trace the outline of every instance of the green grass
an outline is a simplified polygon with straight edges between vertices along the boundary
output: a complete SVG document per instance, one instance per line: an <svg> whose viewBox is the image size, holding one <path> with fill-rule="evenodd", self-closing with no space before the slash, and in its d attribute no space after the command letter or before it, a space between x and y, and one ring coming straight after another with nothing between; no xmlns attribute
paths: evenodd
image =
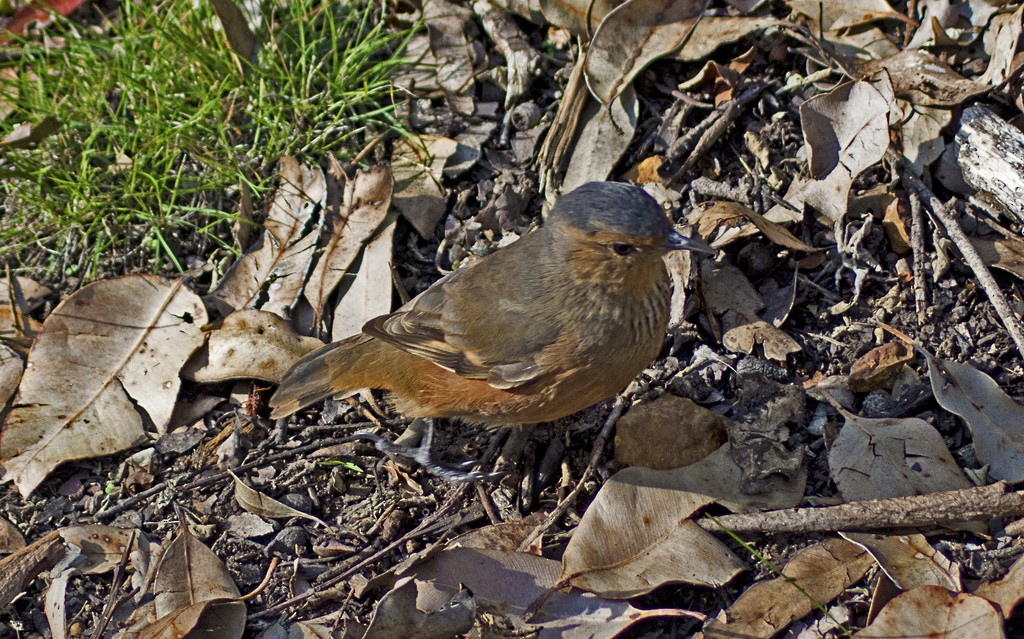
<svg viewBox="0 0 1024 639"><path fill-rule="evenodd" d="M411 31L389 31L383 4L370 2L320 3L315 0L295 0L285 7L273 0L264 0L258 35L261 47L253 66L232 55L209 1L123 2L114 22L89 28L61 19L46 32L61 39L56 46L37 37L10 45L0 52L11 75L0 81L0 102L14 108L0 123L1 138L18 124L56 115L63 127L34 149L0 149L0 260L45 267L54 278L74 276L84 282L104 274L133 270L183 271L188 255L205 257L232 250L229 230L238 208L239 190L244 184L260 201L277 158L291 154L316 164L329 152L351 158L372 136L400 128L394 113L400 98L390 82Z"/></svg>

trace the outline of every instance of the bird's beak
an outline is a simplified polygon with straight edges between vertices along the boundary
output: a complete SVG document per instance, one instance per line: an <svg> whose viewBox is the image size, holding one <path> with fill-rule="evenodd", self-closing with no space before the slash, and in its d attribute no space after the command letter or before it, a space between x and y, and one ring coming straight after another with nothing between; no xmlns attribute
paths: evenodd
<svg viewBox="0 0 1024 639"><path fill-rule="evenodd" d="M672 250L687 250L701 252L714 255L718 252L702 242L685 236L673 229L668 236L667 249Z"/></svg>

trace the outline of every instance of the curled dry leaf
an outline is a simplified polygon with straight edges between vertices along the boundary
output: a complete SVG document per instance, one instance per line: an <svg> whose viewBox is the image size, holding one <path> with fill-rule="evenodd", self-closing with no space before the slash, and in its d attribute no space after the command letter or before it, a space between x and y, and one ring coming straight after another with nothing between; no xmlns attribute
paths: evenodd
<svg viewBox="0 0 1024 639"><path fill-rule="evenodd" d="M495 615L518 630L529 630L536 639L611 639L635 623L648 618L685 616L694 614L676 609L639 610L623 601L610 601L573 589L556 589L559 572L558 562L530 554L466 548L453 548L439 553L413 571L413 575L425 584L419 586L418 605L423 609L436 609L464 588L472 592L479 611Z"/></svg>
<svg viewBox="0 0 1024 639"><path fill-rule="evenodd" d="M972 434L978 459L989 466L989 475L994 479L1015 482L1024 480L1024 408L1003 392L991 377L971 366L938 358L926 352L932 391L938 403L945 409L963 418Z"/></svg>
<svg viewBox="0 0 1024 639"><path fill-rule="evenodd" d="M273 518L292 518L296 517L306 519L318 523L325 528L329 528L325 522L315 516L299 511L268 496L248 486L232 472L228 471L234 479L234 491L235 499L242 508L248 512L262 517Z"/></svg>
<svg viewBox="0 0 1024 639"><path fill-rule="evenodd" d="M767 639L781 633L792 622L800 619L839 596L847 588L860 580L873 563L872 557L854 544L840 539L830 539L801 550L784 568L780 577L754 584L727 609L721 612L718 618L709 622L702 633L696 634L696 639L729 639L741 637L752 639Z"/></svg>
<svg viewBox="0 0 1024 639"><path fill-rule="evenodd" d="M348 179L338 162L331 157L327 178L327 203L324 223L328 232L320 257L309 275L303 294L314 310L316 317L314 324L318 326L328 299L366 246L380 233L391 204L393 183L391 169L385 165L378 165L366 171L358 170L354 178Z"/></svg>
<svg viewBox="0 0 1024 639"><path fill-rule="evenodd" d="M846 539L862 547L872 555L895 586L902 590L911 590L920 586L931 585L939 586L955 592L962 590L959 564L953 563L928 543L927 539L921 534L899 535L886 535L856 532L858 533L839 533Z"/></svg>
<svg viewBox="0 0 1024 639"><path fill-rule="evenodd" d="M793 250L810 252L817 250L802 241L781 225L771 221L744 205L728 201L716 201L703 204L695 209L691 219L697 218L702 237L710 238L711 234L719 227L724 225L739 227L738 234L729 235L728 239L720 238L711 243L714 248L721 248L738 237L752 234L756 228L768 239L779 246ZM740 225L744 221L749 222L749 225Z"/></svg>
<svg viewBox="0 0 1024 639"><path fill-rule="evenodd" d="M828 453L830 474L847 502L923 494L967 488L970 484L946 447L942 437L934 427L919 418L903 418L871 419L859 417L841 410L845 423Z"/></svg>
<svg viewBox="0 0 1024 639"><path fill-rule="evenodd" d="M1012 13L1002 13L994 16L983 37L984 49L989 55L989 65L978 81L993 86L1001 84L1014 73L1016 66L1020 64L1019 60L1015 63L1015 56L1019 50L1024 30L1024 5Z"/></svg>
<svg viewBox="0 0 1024 639"><path fill-rule="evenodd" d="M945 639L999 639L1005 637L1002 617L990 602L981 597L965 593L954 593L940 586L928 585L901 594L888 603L869 626L853 635L853 639L890 639L894 637L941 637Z"/></svg>
<svg viewBox="0 0 1024 639"><path fill-rule="evenodd" d="M264 226L265 231L259 243L232 265L209 299L224 314L246 307L258 307L285 317L302 293L317 237L317 230L308 228L312 213L323 202L326 192L326 184L323 172L317 167L310 168L302 165L293 157L285 157L280 160L281 185L274 197Z"/></svg>
<svg viewBox="0 0 1024 639"><path fill-rule="evenodd" d="M188 379L203 383L216 383L234 379L256 379L277 383L293 363L309 352L324 345L319 339L298 335L290 322L271 312L253 309L242 309L229 314L209 335L206 347L195 354L182 371L182 375Z"/></svg>
<svg viewBox="0 0 1024 639"><path fill-rule="evenodd" d="M692 31L694 23L690 20L703 12L707 0L627 0L610 12L601 22L593 36L585 60L585 76L589 88L602 105L607 106L631 84L636 75L651 62L680 48Z"/></svg>
<svg viewBox="0 0 1024 639"><path fill-rule="evenodd" d="M96 282L75 292L49 315L34 345L13 407L7 416L0 439L0 459L5 471L4 480L13 480L23 495L29 495L53 468L66 461L110 455L133 445L144 437L140 408L161 432L169 421L180 388L179 369L202 341L201 326L208 320L201 300L178 282L168 282L154 276L130 276Z"/></svg>
<svg viewBox="0 0 1024 639"><path fill-rule="evenodd" d="M719 448L726 440L725 418L685 398L665 394L652 401L635 405L616 423L614 444L615 458L618 463L630 466L640 466L660 470L682 467L699 461Z"/></svg>

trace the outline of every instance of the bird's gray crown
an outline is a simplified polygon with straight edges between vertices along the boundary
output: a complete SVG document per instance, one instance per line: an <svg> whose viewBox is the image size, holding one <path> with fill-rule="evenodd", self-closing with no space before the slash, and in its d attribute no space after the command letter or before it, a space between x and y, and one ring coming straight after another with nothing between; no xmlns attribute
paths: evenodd
<svg viewBox="0 0 1024 639"><path fill-rule="evenodd" d="M583 185L559 198L550 213L548 224L565 224L589 234L601 231L609 231L637 237L652 238L664 238L673 229L664 212L655 199L641 189L624 183L608 182L591 182Z"/></svg>

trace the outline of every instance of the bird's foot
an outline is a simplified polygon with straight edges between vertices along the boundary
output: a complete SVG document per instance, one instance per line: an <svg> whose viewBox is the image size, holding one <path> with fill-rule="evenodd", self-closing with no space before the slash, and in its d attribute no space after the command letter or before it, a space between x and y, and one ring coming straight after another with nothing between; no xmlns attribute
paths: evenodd
<svg viewBox="0 0 1024 639"><path fill-rule="evenodd" d="M434 432L434 425L428 421L425 432L418 446L407 446L394 443L379 435L368 432L358 432L344 439L347 441L364 440L372 442L376 449L388 455L398 455L411 459L432 474L452 483L458 483L482 480L491 480L500 478L507 473L501 472L490 472L472 469L480 462L471 460L449 464L440 462L432 457L431 448Z"/></svg>

